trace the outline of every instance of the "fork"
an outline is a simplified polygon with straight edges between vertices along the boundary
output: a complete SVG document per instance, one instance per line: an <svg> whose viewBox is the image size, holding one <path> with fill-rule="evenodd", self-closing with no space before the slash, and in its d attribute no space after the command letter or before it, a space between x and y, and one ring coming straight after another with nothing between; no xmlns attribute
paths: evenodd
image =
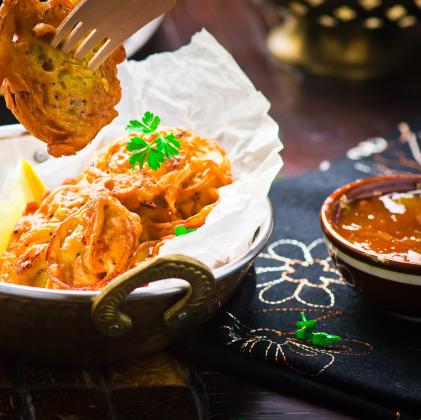
<svg viewBox="0 0 421 420"><path fill-rule="evenodd" d="M71 12L59 27L50 45L57 48L70 31L69 37L61 44L61 49L64 54L68 54L83 37L92 29L92 31L75 52L74 56L75 60L83 60L86 56L98 43L107 38L105 43L90 61L87 67L90 71L95 71L110 55L132 35L151 21L170 10L174 7L176 0L82 0Z"/></svg>

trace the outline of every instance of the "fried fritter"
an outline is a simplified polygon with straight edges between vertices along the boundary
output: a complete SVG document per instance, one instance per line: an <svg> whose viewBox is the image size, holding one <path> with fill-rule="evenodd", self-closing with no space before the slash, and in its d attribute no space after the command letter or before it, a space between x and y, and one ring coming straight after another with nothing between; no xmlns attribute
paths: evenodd
<svg viewBox="0 0 421 420"><path fill-rule="evenodd" d="M110 188L115 184L108 178L98 179L98 180L84 188L76 185L63 185L57 188L52 192L48 190L44 192L41 205L39 206L34 202L30 203L21 219L18 222L11 236L8 248L12 247L20 240L21 236L30 231L43 225L49 225L54 232L62 222L77 211L86 204L90 197L100 195L111 196Z"/></svg>
<svg viewBox="0 0 421 420"><path fill-rule="evenodd" d="M174 234L174 226L183 226L187 228L195 228L201 226L219 198L218 188L232 183L230 162L225 152L216 140L205 138L189 130L160 129L159 131L165 136L173 132L180 143L179 158L165 161L158 170L154 171L146 163L141 171L138 166L134 172L129 161L131 154L127 152L126 145L134 135L130 135L114 141L96 152L87 167L80 184L93 182L104 177L111 177L114 184L111 194L130 210L138 214L142 220L143 231L140 242L155 241ZM154 140L155 136L141 135L144 140L150 142Z"/></svg>
<svg viewBox="0 0 421 420"><path fill-rule="evenodd" d="M45 287L48 280L48 276L46 270L46 252L56 226L43 225L42 227L33 229L24 234L15 244L6 251L0 260L0 280L4 282L30 286Z"/></svg>
<svg viewBox="0 0 421 420"><path fill-rule="evenodd" d="M139 237L142 230L139 216L130 212L115 199L111 197L99 196L92 198L77 212L65 220L55 233L48 247L46 256L47 270L49 281L48 288L68 288L88 290L101 288L118 275L126 271L131 259L139 245Z"/></svg>
<svg viewBox="0 0 421 420"><path fill-rule="evenodd" d="M121 98L121 90L117 75L116 65L122 62L125 57L124 47L120 46L94 73L86 68L88 62L104 43L100 43L83 61L73 59L74 52L83 41L83 38L69 55L63 54L59 48L52 48L49 44L57 28L80 0L51 0L44 2L37 0L4 0L0 10L0 80L3 84L6 103L20 122L37 138L48 144L48 153L55 157L73 155L90 143L101 128L109 124L118 114L114 108Z"/></svg>
<svg viewBox="0 0 421 420"><path fill-rule="evenodd" d="M0 281L24 285L60 289L95 290L101 288L118 275L127 270L132 258L139 246L139 237L142 230L139 216L130 212L115 199L104 195L99 195L90 199L77 211L65 219L62 223L50 222L34 228L25 233L8 249L0 260Z"/></svg>
<svg viewBox="0 0 421 420"><path fill-rule="evenodd" d="M110 177L114 180L113 196L120 200L128 209L132 210L143 207L156 209L152 201L160 195L172 213L178 213L177 205L191 198L200 189L207 187L217 188L232 183L231 172L231 166L225 152L216 140L202 137L192 131L161 129L160 132L165 136L173 132L181 145L179 151L180 155L175 159L166 159L159 169L155 171L146 164L141 171L138 166L134 172L128 158L132 155L126 150L126 144L136 135L128 135L112 142L94 153L83 175L83 179L88 183L103 177ZM145 141L152 142L156 136L140 135ZM216 195L212 194L208 201L213 203ZM201 210L195 208L194 214ZM202 196L201 204L206 201Z"/></svg>
<svg viewBox="0 0 421 420"><path fill-rule="evenodd" d="M207 216L219 200L218 188L231 183L230 163L225 152L216 140L204 138L190 131L164 129L160 132L167 136L172 131L181 143L178 159L165 160L160 169L154 171L146 163L141 171L138 166L134 170L129 162L130 155L125 149L132 136L126 136L110 143L95 153L83 174L76 180L66 180L64 185L44 193L41 204L29 203L25 213L17 224L11 237L7 251L0 259L0 281L49 288L84 290L99 290L118 275L158 254L161 246L174 237L174 228L178 226L193 229L203 225ZM144 135L144 140L151 143L155 137Z"/></svg>

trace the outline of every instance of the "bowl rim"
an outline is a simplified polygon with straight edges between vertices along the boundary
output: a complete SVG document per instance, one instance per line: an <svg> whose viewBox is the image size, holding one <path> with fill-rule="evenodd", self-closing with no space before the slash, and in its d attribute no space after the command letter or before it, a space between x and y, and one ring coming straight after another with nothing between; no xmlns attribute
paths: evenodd
<svg viewBox="0 0 421 420"><path fill-rule="evenodd" d="M255 259L267 244L272 234L274 227L274 216L273 207L269 197L266 197L266 203L268 210L268 216L261 226L257 229L255 237L252 243L244 253L229 263L212 271L217 282L242 269ZM101 291L83 291L44 289L30 286L26 286L0 282L0 295L12 296L48 300L89 302L101 293ZM155 282L148 287L139 288L133 291L125 300L149 299L160 295L174 295L187 291L188 285L184 280L170 279ZM0 139L10 137L16 137L30 133L20 124L14 124L12 125L0 126Z"/></svg>
<svg viewBox="0 0 421 420"><path fill-rule="evenodd" d="M411 273L412 274L421 275L421 264L402 261L398 261L394 259L383 256L372 251L367 251L359 248L345 239L334 229L329 217L331 206L336 203L340 196L344 195L349 191L363 185L374 184L381 182L389 181L412 180L421 181L421 174L399 174L395 175L390 175L367 178L354 181L343 186L336 190L325 199L320 211L320 221L323 232L329 241L332 241L333 245L339 248L342 252L351 256L356 259L384 269L390 271Z"/></svg>

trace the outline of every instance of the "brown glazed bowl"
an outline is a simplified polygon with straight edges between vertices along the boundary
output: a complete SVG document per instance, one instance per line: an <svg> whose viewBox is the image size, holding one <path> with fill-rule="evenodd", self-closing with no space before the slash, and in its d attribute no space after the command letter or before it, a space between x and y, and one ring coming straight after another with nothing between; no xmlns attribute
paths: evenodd
<svg viewBox="0 0 421 420"><path fill-rule="evenodd" d="M332 193L323 204L320 214L321 225L325 236L327 246L333 262L346 282L364 298L371 303L383 309L410 320L421 321L421 264L398 261L358 248L339 235L334 226L339 215L341 200L351 201L357 199L371 197L377 192L385 193L398 192L405 192L420 189L421 175L393 175L372 178L361 180L348 184Z"/></svg>
<svg viewBox="0 0 421 420"><path fill-rule="evenodd" d="M21 359L44 363L67 364L111 364L125 362L157 351L186 336L214 315L228 299L247 273L251 265L270 239L274 223L272 206L268 198L269 216L256 232L253 242L245 253L231 262L212 271L196 260L180 255L157 257L139 268L135 268L120 276L101 291L62 291L9 284L0 282L0 353ZM0 128L0 138L5 132L9 137L22 135L22 127L17 125Z"/></svg>

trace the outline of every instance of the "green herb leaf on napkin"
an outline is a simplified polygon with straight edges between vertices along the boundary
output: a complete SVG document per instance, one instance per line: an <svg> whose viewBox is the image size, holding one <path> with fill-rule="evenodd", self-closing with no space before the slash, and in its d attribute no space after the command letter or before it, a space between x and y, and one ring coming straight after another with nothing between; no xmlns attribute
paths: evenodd
<svg viewBox="0 0 421 420"><path fill-rule="evenodd" d="M338 341L342 338L334 335L330 335L324 332L314 333L314 329L316 328L316 320L311 320L307 321L304 313L301 311L302 321L297 321L296 325L301 328L295 332L296 337L301 340L311 340L311 343L317 345L321 346L325 346L333 343Z"/></svg>

